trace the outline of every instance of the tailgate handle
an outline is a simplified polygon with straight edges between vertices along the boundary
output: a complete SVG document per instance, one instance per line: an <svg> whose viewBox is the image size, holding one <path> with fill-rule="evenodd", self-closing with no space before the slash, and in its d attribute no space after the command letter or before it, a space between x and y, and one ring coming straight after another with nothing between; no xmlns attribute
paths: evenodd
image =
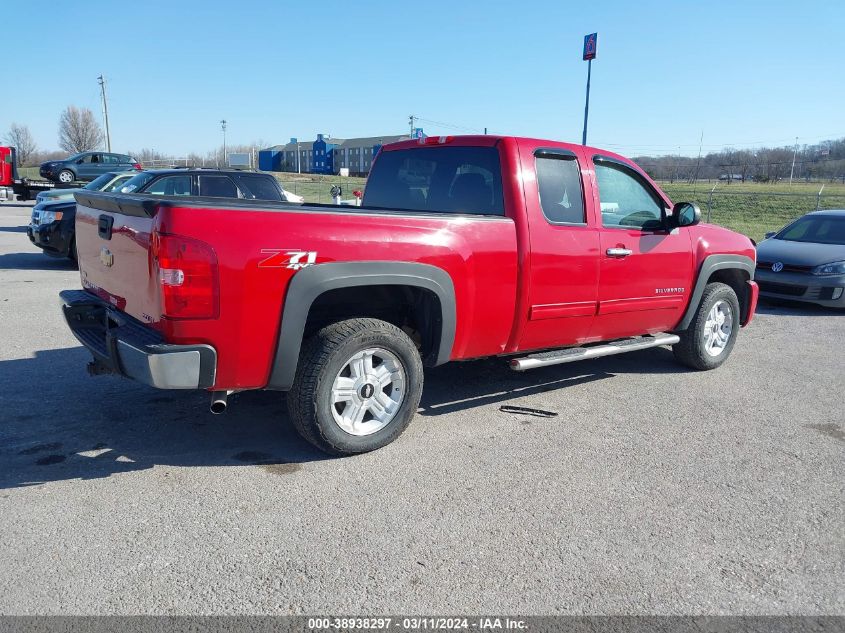
<svg viewBox="0 0 845 633"><path fill-rule="evenodd" d="M111 216L104 214L99 216L98 223L98 236L109 241L112 236L112 230L114 218Z"/></svg>

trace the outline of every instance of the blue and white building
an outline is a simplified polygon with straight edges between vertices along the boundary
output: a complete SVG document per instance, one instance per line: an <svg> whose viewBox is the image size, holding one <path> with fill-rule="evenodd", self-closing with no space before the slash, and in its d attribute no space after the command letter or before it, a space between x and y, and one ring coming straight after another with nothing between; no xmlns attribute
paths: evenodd
<svg viewBox="0 0 845 633"><path fill-rule="evenodd" d="M259 169L266 171L295 172L325 174L338 174L342 168L348 169L350 175L367 175L374 159L382 145L410 139L411 135L386 135L348 139L338 139L325 134L318 134L315 141L300 141L294 138L287 144L274 146L259 151Z"/></svg>

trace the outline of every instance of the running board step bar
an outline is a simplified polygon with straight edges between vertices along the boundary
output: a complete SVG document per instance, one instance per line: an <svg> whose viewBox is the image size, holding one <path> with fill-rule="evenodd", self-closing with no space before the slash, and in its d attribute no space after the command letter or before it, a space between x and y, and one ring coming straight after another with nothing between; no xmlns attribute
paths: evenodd
<svg viewBox="0 0 845 633"><path fill-rule="evenodd" d="M601 357L666 345L674 345L680 341L679 335L660 333L659 334L623 339L604 344L586 347L569 348L533 354L528 356L510 360L510 369L517 371L523 371L534 368L554 365Z"/></svg>

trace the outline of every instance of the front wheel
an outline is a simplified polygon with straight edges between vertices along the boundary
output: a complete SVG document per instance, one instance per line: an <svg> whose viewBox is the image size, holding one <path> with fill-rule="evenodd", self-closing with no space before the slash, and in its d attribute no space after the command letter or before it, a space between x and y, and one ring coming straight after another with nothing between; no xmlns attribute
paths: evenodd
<svg viewBox="0 0 845 633"><path fill-rule="evenodd" d="M66 184L72 183L75 179L73 172L69 170L61 170L58 176L59 182Z"/></svg>
<svg viewBox="0 0 845 633"><path fill-rule="evenodd" d="M358 318L338 322L325 327L304 343L294 383L287 399L289 413L293 425L304 438L325 452L337 455L348 455L370 451L383 447L397 438L409 424L417 409L422 391L423 371L419 353L407 334L392 324L372 318Z"/></svg>
<svg viewBox="0 0 845 633"><path fill-rule="evenodd" d="M713 369L721 365L731 353L740 327L740 312L738 299L733 289L726 284L716 282L707 284L692 322L686 330L679 333L681 341L673 346L673 351L677 360L693 369L704 370Z"/></svg>

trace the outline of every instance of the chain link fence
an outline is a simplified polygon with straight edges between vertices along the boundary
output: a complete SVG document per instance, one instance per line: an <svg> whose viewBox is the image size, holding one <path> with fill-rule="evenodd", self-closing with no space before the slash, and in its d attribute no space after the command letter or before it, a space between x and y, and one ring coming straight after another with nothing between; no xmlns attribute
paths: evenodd
<svg viewBox="0 0 845 633"><path fill-rule="evenodd" d="M686 201L695 202L702 209L702 220L732 229L759 241L768 232L775 231L809 212L826 209L845 209L845 190L840 185L833 188L820 185L812 190L798 191L777 191L761 185L758 189L735 189L698 183L695 187L669 184L661 185L673 201Z"/></svg>
<svg viewBox="0 0 845 633"><path fill-rule="evenodd" d="M355 201L354 191L359 191L363 194L366 183L366 178L331 176L291 179L288 174L276 174L281 186L287 191L303 197L306 203L315 203L328 204L333 203L332 188L336 186L341 188L341 200L346 201Z"/></svg>

